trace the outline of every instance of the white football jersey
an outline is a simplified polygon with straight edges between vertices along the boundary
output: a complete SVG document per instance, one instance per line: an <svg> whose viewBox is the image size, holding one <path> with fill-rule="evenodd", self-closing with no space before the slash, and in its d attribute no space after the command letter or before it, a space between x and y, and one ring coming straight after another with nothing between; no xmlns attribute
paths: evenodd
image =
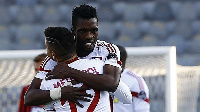
<svg viewBox="0 0 200 112"><path fill-rule="evenodd" d="M85 106L82 108L76 105L75 103L62 100L58 100L51 103L52 105L45 106L43 107L49 109L50 107L52 110L52 106L56 111L74 112L72 111L80 112L84 112L88 111L95 112L109 112L111 111L110 104L109 95L108 91L102 91L91 89L90 90L86 90L86 93L88 93L92 95L94 97L92 97L90 102L80 101L79 102ZM104 61L97 59L80 59L68 64L69 67L74 68L81 71L94 74L102 74L103 72ZM45 90L50 90L55 88L62 87L66 85L66 83L71 82L72 79L68 78L69 79L57 79L47 80L43 79L40 89ZM44 71L47 69L44 69L43 74L44 76L41 76L42 74L37 74L36 78L37 77L44 78L48 71ZM51 65L48 70L53 69L53 67L57 65L56 63L48 63ZM86 86L82 84L84 83L79 83L77 84L71 86L77 87ZM52 62L50 61L49 61L47 62Z"/></svg>
<svg viewBox="0 0 200 112"><path fill-rule="evenodd" d="M149 95L149 90L147 85L143 78L130 71L126 69L124 69L123 73L121 75L121 79L130 89L133 97L133 101L132 104L124 104L117 100L119 99L115 98L114 99L113 108L114 112L150 112Z"/></svg>
<svg viewBox="0 0 200 112"><path fill-rule="evenodd" d="M95 47L93 51L94 52L91 52L88 56L84 57L81 57L81 59L91 59L98 58L104 61L108 60L107 59L107 57L109 53L113 53L116 54L118 62L116 63L108 63L108 64L121 68L120 63L121 65L120 60L120 52L117 46L113 44L109 43L108 43L104 41L97 40L96 45L95 43Z"/></svg>
<svg viewBox="0 0 200 112"><path fill-rule="evenodd" d="M117 46L113 44L109 43L108 43L104 41L97 40L97 42L96 42L94 50L89 55L85 57L81 57L80 59L99 59L105 62L104 64L108 64L121 68L120 57L120 52ZM48 57L46 57L42 64L40 66L40 70L35 77L41 79L45 79L47 73L51 71L57 63L57 62L54 61ZM109 53L113 53L116 54L117 58L117 62L113 61L106 61L107 59L107 57ZM107 105L110 109L110 104L105 103ZM89 64L87 63L89 65L94 65L94 63ZM76 64L78 65L74 68L77 68L78 70L77 66L79 66L79 64ZM84 65L81 66L86 66L86 64L85 62ZM107 97L107 92L105 93L106 97ZM101 65L102 69L103 70L103 65ZM103 73L103 71L100 72L98 71L99 73ZM106 110L101 110L104 112L104 111L106 112ZM77 86L81 86L79 85L74 85ZM68 80L64 80L65 82ZM44 89L48 89L46 88L44 87ZM42 85L41 88L43 88ZM100 104L99 102L98 104ZM100 111L99 109L98 111ZM94 95L94 92L93 93Z"/></svg>

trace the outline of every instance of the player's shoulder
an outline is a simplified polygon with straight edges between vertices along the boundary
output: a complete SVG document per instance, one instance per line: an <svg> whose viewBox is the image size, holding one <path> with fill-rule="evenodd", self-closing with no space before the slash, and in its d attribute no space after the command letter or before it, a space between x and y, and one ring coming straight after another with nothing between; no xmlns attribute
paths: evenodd
<svg viewBox="0 0 200 112"><path fill-rule="evenodd" d="M106 42L106 41L97 40L96 48L97 47L99 49L107 51L110 53L115 53L119 52L119 50L117 46L115 44Z"/></svg>
<svg viewBox="0 0 200 112"><path fill-rule="evenodd" d="M78 66L82 65L80 66L87 65L91 65L92 63L92 65L100 63L104 63L105 62L98 58L93 58L91 59L79 59L75 61L74 62L69 64L69 66Z"/></svg>
<svg viewBox="0 0 200 112"><path fill-rule="evenodd" d="M138 74L131 71L127 69L124 69L123 73L122 71L123 76L126 76L130 78L141 79L143 79L143 77L139 75Z"/></svg>
<svg viewBox="0 0 200 112"><path fill-rule="evenodd" d="M48 55L44 60L40 66L40 71L44 71L49 72L53 69L56 64L57 66L57 62L53 61Z"/></svg>

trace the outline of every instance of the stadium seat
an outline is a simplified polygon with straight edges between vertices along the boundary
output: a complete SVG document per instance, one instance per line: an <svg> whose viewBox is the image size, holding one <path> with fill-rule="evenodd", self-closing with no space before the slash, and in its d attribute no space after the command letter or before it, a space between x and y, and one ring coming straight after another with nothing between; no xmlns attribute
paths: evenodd
<svg viewBox="0 0 200 112"><path fill-rule="evenodd" d="M58 7L56 6L49 5L45 7L43 8L45 8L44 11L45 12L42 16L41 14L42 18L42 23L59 23L61 20L61 15L59 13Z"/></svg>
<svg viewBox="0 0 200 112"><path fill-rule="evenodd" d="M11 36L9 30L9 28L4 26L0 26L0 36L1 34L0 39L0 50L10 50L11 48L11 37L10 39Z"/></svg>
<svg viewBox="0 0 200 112"><path fill-rule="evenodd" d="M42 18L45 12L45 6L40 4L36 4L38 5L35 5L33 11L34 9L36 23L41 23L42 22Z"/></svg>
<svg viewBox="0 0 200 112"><path fill-rule="evenodd" d="M103 4L106 3L104 4L109 3L113 3L117 1L115 0L97 0L98 4L102 4L103 2Z"/></svg>
<svg viewBox="0 0 200 112"><path fill-rule="evenodd" d="M112 3L105 3L107 4L103 4L99 5L98 9L98 13L99 17L98 15L99 21L110 21L110 22L115 20L116 19L116 15L112 6Z"/></svg>
<svg viewBox="0 0 200 112"><path fill-rule="evenodd" d="M158 42L157 38L153 36L149 35L143 35L145 36L141 37L142 38L134 42L138 45L136 46L157 46Z"/></svg>
<svg viewBox="0 0 200 112"><path fill-rule="evenodd" d="M124 11L124 16L123 14L124 18L124 21L131 21L135 22L142 21L145 17L145 12L143 6L143 4L141 3L129 3L131 4L127 4Z"/></svg>
<svg viewBox="0 0 200 112"><path fill-rule="evenodd" d="M45 5L55 5L62 4L62 0L38 0L39 3Z"/></svg>
<svg viewBox="0 0 200 112"><path fill-rule="evenodd" d="M166 26L166 27L168 34L169 35L173 33L174 33L175 27L176 29L176 23L178 22L174 21L167 21L169 22L165 22Z"/></svg>
<svg viewBox="0 0 200 112"><path fill-rule="evenodd" d="M124 10L125 10L127 4L124 2L116 2L112 5L114 10L114 11L116 15L116 20L122 21L123 19Z"/></svg>
<svg viewBox="0 0 200 112"><path fill-rule="evenodd" d="M151 20L151 19L153 15L152 15L156 5L156 2L152 1L150 2L144 2L143 5L144 10L145 14L145 19L147 20Z"/></svg>
<svg viewBox="0 0 200 112"><path fill-rule="evenodd" d="M194 37L191 41L190 45L190 49L191 53L200 53L200 48L199 50L200 46L200 34L196 34L195 36L194 34Z"/></svg>
<svg viewBox="0 0 200 112"><path fill-rule="evenodd" d="M155 7L152 14L151 18L152 20L165 21L170 21L174 19L174 14L173 16L172 10L169 4L169 2L165 1L157 1L155 5Z"/></svg>
<svg viewBox="0 0 200 112"><path fill-rule="evenodd" d="M198 21L192 21L191 25L192 27L192 31L193 29L194 34L200 34L200 21L196 20Z"/></svg>
<svg viewBox="0 0 200 112"><path fill-rule="evenodd" d="M141 36L141 32L138 27L139 27L136 23L132 22L122 22L121 25L120 23L118 27L120 28L119 32L120 30L119 34L120 32L119 36L120 38L124 38L125 40L129 39L127 40L132 40L139 39ZM128 39L125 39L126 38Z"/></svg>
<svg viewBox="0 0 200 112"><path fill-rule="evenodd" d="M130 40L125 37L123 38L119 37L121 38L114 40L113 39L111 43L115 43L114 44L126 47L136 47L137 46L134 41L135 40Z"/></svg>
<svg viewBox="0 0 200 112"><path fill-rule="evenodd" d="M112 40L112 43L114 43L118 44L122 46L129 47L137 46L137 42L139 38L138 36L140 35L141 37L141 35L138 29L135 28L134 30L127 30L125 27L122 31L122 28L120 32L116 32L116 35L118 35L117 39Z"/></svg>
<svg viewBox="0 0 200 112"><path fill-rule="evenodd" d="M200 1L196 1L198 2L195 2L194 6L196 11L197 11L197 19L200 19Z"/></svg>
<svg viewBox="0 0 200 112"><path fill-rule="evenodd" d="M182 54L186 52L188 49L189 48L187 43L185 42L187 42L185 38L181 35L171 34L173 35L170 35L167 39L165 43L166 46L176 46L177 52L178 54Z"/></svg>
<svg viewBox="0 0 200 112"><path fill-rule="evenodd" d="M175 18L173 19L176 19L176 16L181 9L181 7L183 3L181 2L175 1L171 1L173 2L169 2L171 3L169 4L171 8Z"/></svg>
<svg viewBox="0 0 200 112"><path fill-rule="evenodd" d="M29 5L29 6L37 4L38 0L14 0L15 4L18 5Z"/></svg>
<svg viewBox="0 0 200 112"><path fill-rule="evenodd" d="M162 40L166 38L168 34L168 31L166 27L166 23L164 22L158 21L155 21L151 22L151 23L147 32L147 34L152 36L158 39Z"/></svg>
<svg viewBox="0 0 200 112"><path fill-rule="evenodd" d="M181 6L178 8L181 8L177 10L177 14L175 14L176 20L183 21L191 21L197 19L197 11L196 10L193 2L184 2L186 3L181 3Z"/></svg>
<svg viewBox="0 0 200 112"><path fill-rule="evenodd" d="M99 36L99 39L103 39L107 41L115 40L113 39L117 37L114 37L116 32L116 28L114 24L115 23L107 22L99 22L99 34L98 32Z"/></svg>
<svg viewBox="0 0 200 112"><path fill-rule="evenodd" d="M17 14L15 15L16 17L15 16L16 22L16 23L20 24L29 23L27 24L34 23L36 19L35 14L33 8L34 10L33 6L17 6L18 10Z"/></svg>
<svg viewBox="0 0 200 112"><path fill-rule="evenodd" d="M19 8L21 8L17 5L12 5L8 6L9 10L8 8L9 12L9 13L12 24L16 24L17 22L16 18L19 12Z"/></svg>
<svg viewBox="0 0 200 112"><path fill-rule="evenodd" d="M189 20L189 22L185 21L177 21L176 24L174 31L174 34L180 35L184 37L189 40L192 39L194 33L192 28L192 24Z"/></svg>
<svg viewBox="0 0 200 112"><path fill-rule="evenodd" d="M81 5L80 4L88 3L90 1L88 0L61 0L68 4L74 6L75 5L79 5L77 4ZM97 0L90 0L94 2L95 1Z"/></svg>
<svg viewBox="0 0 200 112"><path fill-rule="evenodd" d="M40 37L38 37L39 35L37 27L32 24L33 25L29 24L23 24L19 26L18 26L16 34L16 38L15 49L22 49L20 50L27 49L40 49L42 45L41 45L42 43L41 42L38 42L38 41ZM43 45L44 43L43 41L43 43Z"/></svg>
<svg viewBox="0 0 200 112"><path fill-rule="evenodd" d="M71 16L73 7L70 5L66 4L62 4L58 6L58 11L60 15L62 23L63 22L68 22L66 23L70 22L71 24Z"/></svg>
<svg viewBox="0 0 200 112"><path fill-rule="evenodd" d="M4 24L5 25L10 24L11 20L11 18L9 12L9 7L0 5L0 24L3 25Z"/></svg>
<svg viewBox="0 0 200 112"><path fill-rule="evenodd" d="M140 30L142 34L147 34L147 33L149 30L151 25L151 21L140 21L137 25L139 30Z"/></svg>
<svg viewBox="0 0 200 112"><path fill-rule="evenodd" d="M0 0L0 5L4 6L8 6L13 4L15 0Z"/></svg>

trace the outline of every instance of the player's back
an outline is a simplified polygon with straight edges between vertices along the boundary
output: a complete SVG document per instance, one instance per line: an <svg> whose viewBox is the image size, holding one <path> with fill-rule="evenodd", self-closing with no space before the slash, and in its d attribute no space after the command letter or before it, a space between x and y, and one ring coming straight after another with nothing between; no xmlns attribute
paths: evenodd
<svg viewBox="0 0 200 112"><path fill-rule="evenodd" d="M92 89L88 90L85 91L93 96L90 102L80 101L79 102L85 106L82 108L76 105L74 104L76 103L60 100L54 102L54 107L56 110L57 111L63 111L72 112L70 111L85 112L89 111L96 112L110 112L110 108L109 93L106 91L101 91ZM98 59L90 59L92 60L85 59L81 59L68 64L69 67L89 73L96 74L102 74L103 72L103 70L104 62ZM63 79L65 80L57 79L54 79L50 80L43 80L41 84L41 89L46 90L50 90L54 88L61 87L70 82L73 82L73 79ZM71 86L77 87L86 86L82 83L76 83L78 84L74 84Z"/></svg>

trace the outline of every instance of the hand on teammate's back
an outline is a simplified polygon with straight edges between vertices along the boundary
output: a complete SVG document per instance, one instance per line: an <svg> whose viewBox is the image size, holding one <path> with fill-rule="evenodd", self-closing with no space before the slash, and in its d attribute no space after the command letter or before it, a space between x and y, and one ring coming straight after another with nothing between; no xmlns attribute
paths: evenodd
<svg viewBox="0 0 200 112"><path fill-rule="evenodd" d="M68 74L68 72L69 70L70 72L69 67L65 62L58 62L58 63L54 68L52 72L50 72L47 74L45 79L47 80L54 79L66 79Z"/></svg>
<svg viewBox="0 0 200 112"><path fill-rule="evenodd" d="M78 100L90 102L90 99L86 98L89 97L91 98L93 96L90 94L88 94L85 92L84 91L91 89L87 87L75 87L69 86L65 86L61 88L61 99L64 100L70 101L75 103L76 104L81 107L83 107L83 106L82 104L78 102Z"/></svg>

